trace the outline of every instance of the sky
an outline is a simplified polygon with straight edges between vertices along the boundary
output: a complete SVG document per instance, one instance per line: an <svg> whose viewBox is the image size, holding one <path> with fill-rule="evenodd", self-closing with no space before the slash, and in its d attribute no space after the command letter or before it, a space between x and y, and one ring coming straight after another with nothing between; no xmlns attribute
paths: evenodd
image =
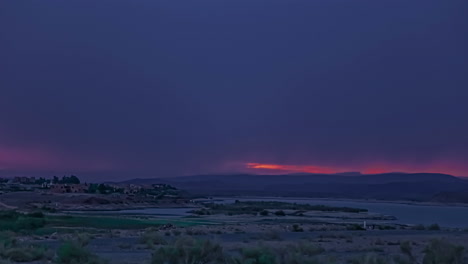
<svg viewBox="0 0 468 264"><path fill-rule="evenodd" d="M459 176L468 176L468 15L468 2L464 0L441 1L437 0L199 0L126 0L45 0L39 1L8 0L0 2L0 176L73 174L90 179L125 179L139 177L168 177L197 174L254 173L333 173L351 171L378 173L391 171L448 173Z"/></svg>

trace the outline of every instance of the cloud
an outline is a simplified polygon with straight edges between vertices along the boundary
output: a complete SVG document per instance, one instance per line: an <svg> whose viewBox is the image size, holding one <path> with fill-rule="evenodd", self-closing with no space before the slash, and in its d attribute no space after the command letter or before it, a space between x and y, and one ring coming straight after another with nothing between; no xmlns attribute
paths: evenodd
<svg viewBox="0 0 468 264"><path fill-rule="evenodd" d="M263 3L256 1L181 1L128 1L98 2L90 9L84 1L69 1L57 6L49 1L36 1L26 7L16 0L2 6L0 64L0 153L2 167L33 172L52 169L111 178L160 177L245 170L245 162L278 166L278 171L306 171L311 172L425 170L467 175L468 141L467 105L468 40L465 33L468 23L459 11L465 3L461 0L448 1L428 0L424 9L416 2L398 0L404 8L389 9L387 4L377 1L354 0L345 10L337 1L318 1L300 0L293 5L283 1ZM246 168L255 171L274 171L270 168Z"/></svg>
<svg viewBox="0 0 468 264"><path fill-rule="evenodd" d="M252 169L270 170L277 171L284 171L288 173L296 172L313 173L320 173L327 174L336 173L337 171L330 168L323 167L317 166L311 166L291 165L271 164L249 163L247 163L245 168Z"/></svg>
<svg viewBox="0 0 468 264"><path fill-rule="evenodd" d="M451 174L457 176L467 176L468 167L461 162L447 161L439 161L428 164L395 163L381 162L375 162L371 161L367 164L353 165L354 166L346 167L340 166L339 162L335 167L328 167L308 165L264 164L260 163L246 163L245 166L248 172L255 173L306 173L329 174L348 172L358 171L365 174L376 174L394 172L418 173L422 172L429 173L440 173Z"/></svg>

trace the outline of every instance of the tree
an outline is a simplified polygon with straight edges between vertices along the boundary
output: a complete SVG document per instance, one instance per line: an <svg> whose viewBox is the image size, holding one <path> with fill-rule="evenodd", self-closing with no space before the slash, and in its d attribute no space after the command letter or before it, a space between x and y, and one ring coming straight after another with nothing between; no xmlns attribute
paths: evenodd
<svg viewBox="0 0 468 264"><path fill-rule="evenodd" d="M60 181L59 179L57 183L66 184L80 184L80 181L78 177L74 175L69 176L71 177L63 176L61 180Z"/></svg>
<svg viewBox="0 0 468 264"><path fill-rule="evenodd" d="M88 193L96 193L98 190L98 184L90 184L88 188Z"/></svg>
<svg viewBox="0 0 468 264"><path fill-rule="evenodd" d="M69 179L70 182L68 183L75 184L80 184L80 181L78 177L74 175L71 175Z"/></svg>
<svg viewBox="0 0 468 264"><path fill-rule="evenodd" d="M99 184L97 189L99 192L99 193L103 194L107 193L107 189L108 189L106 185L102 184Z"/></svg>
<svg viewBox="0 0 468 264"><path fill-rule="evenodd" d="M35 184L42 184L47 182L47 180L45 178L41 177L35 181Z"/></svg>

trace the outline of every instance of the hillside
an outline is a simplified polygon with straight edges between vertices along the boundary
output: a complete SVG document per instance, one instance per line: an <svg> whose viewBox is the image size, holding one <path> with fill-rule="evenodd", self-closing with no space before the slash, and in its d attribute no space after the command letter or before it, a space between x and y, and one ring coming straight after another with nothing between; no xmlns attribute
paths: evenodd
<svg viewBox="0 0 468 264"><path fill-rule="evenodd" d="M265 175L238 174L234 175L200 175L170 178L136 179L125 181L125 183L141 184L164 183L172 185L196 195L217 196L237 196L241 195L264 196L318 197L353 198L395 200L406 200L429 201L437 194L445 192L459 192L468 191L468 181L446 174L422 173L409 174L401 173L388 173L384 174L350 176L322 174Z"/></svg>

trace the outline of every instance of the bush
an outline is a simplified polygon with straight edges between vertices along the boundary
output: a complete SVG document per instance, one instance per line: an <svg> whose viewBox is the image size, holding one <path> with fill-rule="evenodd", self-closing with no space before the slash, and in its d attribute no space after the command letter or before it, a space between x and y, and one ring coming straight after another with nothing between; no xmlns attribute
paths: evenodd
<svg viewBox="0 0 468 264"><path fill-rule="evenodd" d="M365 230L361 225L357 224L350 224L352 225L347 225L346 228L346 230L361 230L359 231Z"/></svg>
<svg viewBox="0 0 468 264"><path fill-rule="evenodd" d="M140 243L143 244L145 244L149 247L147 248L152 248L156 245L166 245L167 243L165 239L157 232L151 231L147 232L146 231L140 239Z"/></svg>
<svg viewBox="0 0 468 264"><path fill-rule="evenodd" d="M52 257L50 253L51 253L46 247L32 244L27 244L23 243L19 244L15 238L14 239L15 234L10 232L2 232L0 235L0 259L7 259L16 262L29 262L41 260L45 259L49 259Z"/></svg>
<svg viewBox="0 0 468 264"><path fill-rule="evenodd" d="M386 259L375 254L369 254L354 258L349 261L350 264L385 264L389 263Z"/></svg>
<svg viewBox="0 0 468 264"><path fill-rule="evenodd" d="M269 211L267 210L262 210L260 213L261 216L268 216L269 215Z"/></svg>
<svg viewBox="0 0 468 264"><path fill-rule="evenodd" d="M292 227L292 231L295 232L302 232L304 231L302 227L299 227L301 226L297 224L293 224Z"/></svg>
<svg viewBox="0 0 468 264"><path fill-rule="evenodd" d="M389 263L396 264L413 264L418 263L414 261L416 260L411 260L407 258L400 255L397 255L393 256L392 260L394 261Z"/></svg>
<svg viewBox="0 0 468 264"><path fill-rule="evenodd" d="M310 256L315 256L321 254L325 252L325 249L319 246L317 246L311 243L301 242L295 246L293 247L293 251L295 251L303 255Z"/></svg>
<svg viewBox="0 0 468 264"><path fill-rule="evenodd" d="M410 242L409 241L405 241L400 244L400 249L403 254L407 256L410 260L414 260L414 257L412 253L412 247Z"/></svg>
<svg viewBox="0 0 468 264"><path fill-rule="evenodd" d="M253 248L242 249L240 258L235 259L234 263L239 264L243 264L247 263L252 264L314 264L324 263L331 264L330 259L324 262L319 260L317 256L325 251L323 248L310 243L301 242L296 244L292 244L285 247L275 248L267 248L262 246Z"/></svg>
<svg viewBox="0 0 468 264"><path fill-rule="evenodd" d="M15 231L28 230L32 230L40 228L44 226L46 222L42 213L25 214L14 211L4 211L0 213L0 230L8 230Z"/></svg>
<svg viewBox="0 0 468 264"><path fill-rule="evenodd" d="M28 246L23 246L10 248L2 252L2 257L10 260L16 262L30 262L50 258L50 254L47 254L48 252L47 248L40 246L36 246L30 245Z"/></svg>
<svg viewBox="0 0 468 264"><path fill-rule="evenodd" d="M172 264L195 263L205 264L216 263L223 263L225 259L224 253L222 247L218 244L216 244L208 240L195 240L191 238L184 237L176 241L173 246L163 246L156 250L152 255L151 264L165 264L169 263Z"/></svg>
<svg viewBox="0 0 468 264"><path fill-rule="evenodd" d="M437 224L432 224L426 229L431 230L440 230L440 226Z"/></svg>
<svg viewBox="0 0 468 264"><path fill-rule="evenodd" d="M277 216L285 216L286 215L284 211L282 210L278 210L280 211L276 211L275 214Z"/></svg>
<svg viewBox="0 0 468 264"><path fill-rule="evenodd" d="M260 247L256 248L253 248L243 249L241 253L241 259L236 262L240 263L259 264L274 264L278 263L277 257L271 249Z"/></svg>
<svg viewBox="0 0 468 264"><path fill-rule="evenodd" d="M465 251L463 247L454 245L446 241L440 240L434 240L424 249L425 255L423 259L423 264L462 264L465 256Z"/></svg>
<svg viewBox="0 0 468 264"><path fill-rule="evenodd" d="M106 262L90 252L82 243L82 241L76 240L65 241L57 250L57 256L56 263L61 264L97 264L106 263Z"/></svg>

